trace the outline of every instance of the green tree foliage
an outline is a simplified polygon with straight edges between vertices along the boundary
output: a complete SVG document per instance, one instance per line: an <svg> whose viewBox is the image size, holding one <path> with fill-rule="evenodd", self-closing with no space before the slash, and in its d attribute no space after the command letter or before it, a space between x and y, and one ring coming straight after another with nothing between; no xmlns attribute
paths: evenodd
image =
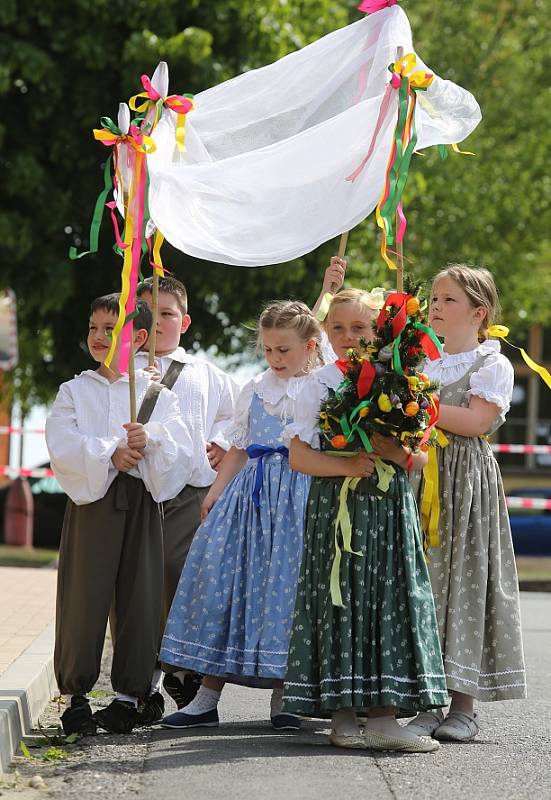
<svg viewBox="0 0 551 800"><path fill-rule="evenodd" d="M0 208L0 285L11 285L17 293L20 331L20 393L29 400L49 398L59 382L90 364L84 348L89 299L119 287L120 261L111 251L112 233L105 223L100 254L72 263L67 258L69 244L86 245L93 204L102 183L102 162L108 153L90 135L102 115L115 116L119 101L140 90L139 74L150 74L160 59L169 61L172 91L197 92L249 69L262 66L360 16L349 0L227 0L223 4L205 0L42 0L38 3L4 0L0 6L0 94L3 110L0 126L0 180L3 201ZM413 26L416 49L436 72L471 89L480 100L485 119L468 143L477 158L452 154L443 164L435 151L415 158L405 198L409 224L406 252L417 277L427 277L450 259L489 265L498 277L508 318L515 323L519 315L546 323L551 305L549 175L544 155L549 148L549 27L544 0L505 0L467 4L409 0L403 4ZM216 346L223 352L243 349L243 324L256 317L260 303L275 296L315 299L325 264L336 245L334 241L285 266L253 270L198 262L165 246L165 264L189 286L193 327L186 339L188 346ZM392 285L393 277L381 268L373 219L354 231L350 243L351 278L354 283Z"/></svg>

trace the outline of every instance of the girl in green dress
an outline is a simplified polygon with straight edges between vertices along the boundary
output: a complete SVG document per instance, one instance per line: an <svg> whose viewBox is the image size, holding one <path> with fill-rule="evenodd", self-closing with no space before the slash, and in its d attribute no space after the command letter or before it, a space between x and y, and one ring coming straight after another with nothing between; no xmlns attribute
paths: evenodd
<svg viewBox="0 0 551 800"><path fill-rule="evenodd" d="M337 746L426 753L438 749L438 742L411 732L396 721L397 713L443 707L448 700L432 594L425 561L417 509L408 478L408 469L422 469L427 458L424 452L414 455L385 436L373 436L374 455L362 451L349 458L336 458L320 450L319 421L320 403L342 383L342 374L335 364L329 364L309 376L297 400L294 423L287 427L291 467L313 476L308 502L303 559L298 589L284 693L284 710L299 715L332 718L331 743ZM360 337L370 338L373 312L370 293L349 289L334 296L324 327L337 357L344 358L349 348L358 346ZM388 489L382 496L370 479L377 454L396 468ZM335 517L346 508L351 522L350 553L336 548ZM342 605L335 605L331 576L335 555L341 559L338 574L338 592ZM361 478L355 489L344 496L343 481L348 475ZM357 713L368 717L362 732L359 727Z"/></svg>

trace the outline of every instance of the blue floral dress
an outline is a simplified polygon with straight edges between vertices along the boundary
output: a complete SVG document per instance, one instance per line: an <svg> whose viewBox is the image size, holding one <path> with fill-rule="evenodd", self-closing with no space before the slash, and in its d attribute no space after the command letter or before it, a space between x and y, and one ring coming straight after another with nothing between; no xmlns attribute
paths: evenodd
<svg viewBox="0 0 551 800"><path fill-rule="evenodd" d="M236 423L229 440L255 455L228 485L195 535L170 612L162 643L160 659L169 664L255 686L267 685L285 676L294 605L302 555L304 516L310 481L308 476L291 470L281 436L284 425L290 421L294 396L302 379L281 380L268 371L245 387L237 404Z"/></svg>

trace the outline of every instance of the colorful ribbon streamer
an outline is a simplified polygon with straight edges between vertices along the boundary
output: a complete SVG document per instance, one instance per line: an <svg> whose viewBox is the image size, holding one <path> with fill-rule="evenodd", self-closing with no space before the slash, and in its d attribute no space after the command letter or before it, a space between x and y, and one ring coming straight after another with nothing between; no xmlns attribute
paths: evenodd
<svg viewBox="0 0 551 800"><path fill-rule="evenodd" d="M153 86L149 77L145 74L141 76L141 81L145 91L137 94L130 98L129 107L139 113L143 111L154 118L146 123L153 130L157 124L162 106L170 109L177 114L175 138L179 152L185 152L185 129L186 115L194 109L193 96L189 94L179 95L174 94L163 98ZM145 102L139 103L139 98L145 98Z"/></svg>
<svg viewBox="0 0 551 800"><path fill-rule="evenodd" d="M361 556L363 554L359 551L354 551L351 546L352 530L350 515L348 508L348 493L355 490L361 478L357 477L345 477L339 493L339 503L335 525L334 541L335 545L335 553L332 566L330 580L330 592L333 605L344 608L342 597L340 582L340 568L342 556L342 551ZM343 543L341 548L339 540L339 533L341 533Z"/></svg>
<svg viewBox="0 0 551 800"><path fill-rule="evenodd" d="M443 431L437 428L437 446L428 449L428 461L423 470L423 487L420 507L422 527L424 534L424 545L425 553L431 547L439 547L439 524L440 512L439 479L437 447L446 447L449 442Z"/></svg>
<svg viewBox="0 0 551 800"><path fill-rule="evenodd" d="M376 138L382 126L390 105L390 89L398 89L398 115L393 137L393 142L387 165L383 190L376 209L376 221L382 232L381 254L390 269L396 269L396 265L388 254L388 245L403 241L407 223L401 204L401 200L407 179L411 158L417 142L415 123L416 91L425 90L433 83L434 75L421 70L415 71L416 57L414 53L409 53L402 59L390 65L391 79L383 97L374 133L367 153L360 164L346 180L355 180L367 164L375 146ZM396 215L398 219L398 228L396 231Z"/></svg>
<svg viewBox="0 0 551 800"><path fill-rule="evenodd" d="M510 331L508 327L503 325L491 325L487 331L488 335L493 338L499 338L503 340L509 345L520 352L523 359L529 368L541 377L547 387L551 389L551 375L547 369L533 360L526 352L524 349L517 346L508 341L507 337Z"/></svg>
<svg viewBox="0 0 551 800"><path fill-rule="evenodd" d="M270 447L259 444L253 443L246 448L247 455L252 459L258 459L255 472L255 481L252 494L252 501L256 508L260 508L260 490L262 485L263 475L263 461L266 456L277 453L282 455L288 459L289 453L288 448L282 446L275 448Z"/></svg>

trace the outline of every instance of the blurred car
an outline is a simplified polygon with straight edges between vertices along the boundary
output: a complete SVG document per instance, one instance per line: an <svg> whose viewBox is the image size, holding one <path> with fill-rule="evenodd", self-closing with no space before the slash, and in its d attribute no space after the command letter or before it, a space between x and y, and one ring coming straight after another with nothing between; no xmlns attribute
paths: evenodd
<svg viewBox="0 0 551 800"><path fill-rule="evenodd" d="M525 556L544 556L551 557L551 509L509 508L509 513L515 554ZM516 497L551 499L551 488L541 487L524 487L526 488L510 490L510 495Z"/></svg>

